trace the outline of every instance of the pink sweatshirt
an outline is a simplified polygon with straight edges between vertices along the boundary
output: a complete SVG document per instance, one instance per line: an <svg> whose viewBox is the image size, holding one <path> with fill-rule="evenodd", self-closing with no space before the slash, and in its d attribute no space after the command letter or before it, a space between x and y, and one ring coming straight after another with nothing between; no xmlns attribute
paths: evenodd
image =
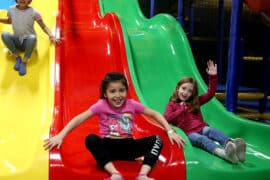
<svg viewBox="0 0 270 180"><path fill-rule="evenodd" d="M203 128L204 127L208 125L207 123L203 121L203 118L201 112L195 113L189 112L190 107L185 108L185 106L175 102L170 101L167 105L166 108L164 115L167 120L170 124L174 125L180 128L188 135L195 132L200 132ZM218 79L217 75L209 75L209 82L208 91L200 96L199 97L199 102L200 106L208 102L215 95L215 91L217 86L217 79Z"/></svg>

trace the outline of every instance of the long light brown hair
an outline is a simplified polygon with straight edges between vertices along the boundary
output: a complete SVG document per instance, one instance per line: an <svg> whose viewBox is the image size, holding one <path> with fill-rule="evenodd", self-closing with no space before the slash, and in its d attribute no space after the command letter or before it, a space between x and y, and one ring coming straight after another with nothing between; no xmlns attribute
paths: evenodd
<svg viewBox="0 0 270 180"><path fill-rule="evenodd" d="M191 108L190 112L196 113L199 112L200 105L199 104L198 89L196 80L191 77L183 77L183 78L179 80L174 91L172 96L170 97L170 101L177 103L180 103L181 101L178 95L178 90L181 85L185 83L191 83L193 85L193 89L192 94L188 100L187 99L187 103L191 106Z"/></svg>

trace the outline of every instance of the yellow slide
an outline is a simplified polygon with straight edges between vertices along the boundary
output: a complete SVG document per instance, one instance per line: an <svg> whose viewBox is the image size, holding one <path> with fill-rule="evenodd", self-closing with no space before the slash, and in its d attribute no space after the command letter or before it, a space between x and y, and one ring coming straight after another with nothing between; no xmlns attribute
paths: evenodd
<svg viewBox="0 0 270 180"><path fill-rule="evenodd" d="M55 47L49 41L48 37L35 22L35 29L38 35L37 49L33 53L30 61L27 66L27 74L24 76L19 76L17 71L13 70L15 62L14 58L5 47L2 41L0 41L0 130L0 180L48 180L48 152L42 149L43 140L49 133L49 128L53 118L54 96L54 73ZM58 5L56 0L45 1L35 0L30 5L40 12L46 25L54 32L55 28ZM0 32L7 31L11 31L11 25L0 24ZM7 10L1 10L0 15L1 18L6 17Z"/></svg>

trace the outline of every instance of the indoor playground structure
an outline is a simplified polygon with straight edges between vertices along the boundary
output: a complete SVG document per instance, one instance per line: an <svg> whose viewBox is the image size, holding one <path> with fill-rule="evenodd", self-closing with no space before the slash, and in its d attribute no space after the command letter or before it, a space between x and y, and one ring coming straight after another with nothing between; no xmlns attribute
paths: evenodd
<svg viewBox="0 0 270 180"><path fill-rule="evenodd" d="M27 74L22 77L13 69L14 59L10 54L1 41L0 48L0 180L90 180L99 180L110 176L106 172L96 165L95 161L84 145L84 139L89 132L99 133L98 121L97 117L90 119L74 130L66 137L60 149L54 149L50 152L43 150L43 140L58 133L69 121L72 117L85 110L93 103L99 99L99 86L104 74L110 71L118 71L125 74L129 82L129 97L140 101L145 105L163 113L168 99L178 80L184 76L191 76L197 79L200 92L205 92L207 87L196 65L187 36L178 20L169 14L157 14L148 19L144 16L137 0L59 0L41 1L33 0L31 5L40 12L45 22L54 33L63 40L59 46L51 45L46 34L37 26L36 30L38 35L38 45L28 65ZM187 143L183 149L170 144L165 131L148 117L137 115L135 125L135 137L157 134L161 136L164 142L164 146L156 166L152 170L150 176L158 180L173 180L224 179L267 180L270 176L270 145L268 138L270 131L270 125L247 120L230 111L215 98L203 107L203 115L208 123L212 126L220 129L231 137L240 137L245 139L247 143L247 157L245 162L234 165L197 148L192 147L187 138L181 130L174 127L177 133L186 139ZM141 165L141 160L131 161L116 161L115 165L127 180L135 179ZM15 3L14 0L0 0L0 18L5 17L9 6ZM0 24L0 31L11 31L11 25Z"/></svg>

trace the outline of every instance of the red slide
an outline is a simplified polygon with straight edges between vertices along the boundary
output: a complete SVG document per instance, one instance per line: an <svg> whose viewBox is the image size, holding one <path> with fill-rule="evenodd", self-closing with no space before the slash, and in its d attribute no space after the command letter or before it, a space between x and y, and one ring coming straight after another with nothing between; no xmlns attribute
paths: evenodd
<svg viewBox="0 0 270 180"><path fill-rule="evenodd" d="M101 80L108 71L117 71L122 72L127 76L129 83L129 98L137 99L136 93L133 87L127 63L124 40L119 20L115 14L110 13L101 18L98 0L60 0L59 5L58 28L63 39L62 44L56 49L56 71L54 120L51 129L50 137L57 133L77 114L89 108L89 106L99 99L99 87ZM50 159L49 180L99 180L110 176L104 170L98 167L95 160L85 147L84 142L86 136L90 133L99 133L98 118L95 117L88 120L83 124L71 132L65 139L60 150L55 149L50 152ZM140 115L136 116L135 131L135 138L143 136L155 134L159 134L164 141L164 146L158 162L152 171L151 176L158 180L170 179L171 180L177 179L178 180L185 179L185 163L182 149L175 145L171 145L165 132L163 129L151 122L149 118ZM126 162L128 161L116 161L115 164L118 169L126 179L135 179L141 165L141 161Z"/></svg>

